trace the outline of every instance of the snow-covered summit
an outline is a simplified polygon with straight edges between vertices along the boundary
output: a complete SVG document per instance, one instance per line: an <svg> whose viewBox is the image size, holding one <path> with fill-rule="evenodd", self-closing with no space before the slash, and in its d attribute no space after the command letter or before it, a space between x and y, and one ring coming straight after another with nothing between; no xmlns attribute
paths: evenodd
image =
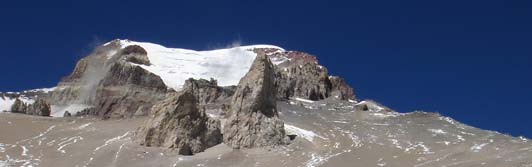
<svg viewBox="0 0 532 167"><path fill-rule="evenodd" d="M204 51L200 51L176 48L168 48L164 46L152 43L144 42L138 42L127 40L114 40L119 42L120 46L124 48L131 45L139 45L147 51L147 55L151 65L138 65L147 70L159 76L168 87L177 90L181 88L185 80L189 78L200 79L198 78L208 79L213 78L217 80L220 86L237 85L239 81L248 71L252 63L256 56L254 49L272 49L278 52L285 52L283 48L271 45L258 45L242 46L230 48ZM278 64L288 59L272 59L273 63ZM110 42L103 45L110 44Z"/></svg>

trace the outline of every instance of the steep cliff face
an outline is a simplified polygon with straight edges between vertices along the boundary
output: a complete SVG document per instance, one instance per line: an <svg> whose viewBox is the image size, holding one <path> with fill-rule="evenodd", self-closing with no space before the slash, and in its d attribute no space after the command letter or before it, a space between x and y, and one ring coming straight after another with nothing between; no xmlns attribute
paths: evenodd
<svg viewBox="0 0 532 167"><path fill-rule="evenodd" d="M284 130L284 123L280 120L276 106L276 91L271 91L276 89L274 82L274 69L273 65L266 55L259 53L252 65L250 70L240 81L236 91L232 99L230 114L225 122L223 130L224 143L234 148L249 148L280 145L289 143Z"/></svg>
<svg viewBox="0 0 532 167"><path fill-rule="evenodd" d="M208 148L218 144L222 142L222 136L220 130L220 121L208 118L203 109L198 108L198 103L194 94L193 87L178 93L174 93L166 100L155 105L152 109L153 116L144 123L137 131L135 140L143 146L154 147L162 147L174 149L180 154L185 155L190 155L201 152Z"/></svg>
<svg viewBox="0 0 532 167"><path fill-rule="evenodd" d="M95 100L94 104L99 116L106 118L111 117L128 117L136 115L147 115L149 110L153 105L156 102L165 98L166 96L167 88L159 77L153 74L148 72L137 65L133 65L119 60L118 62L114 63L96 89Z"/></svg>
<svg viewBox="0 0 532 167"><path fill-rule="evenodd" d="M121 45L120 40L116 40L96 48L93 53L79 61L74 70L70 75L62 79L57 89L48 94L46 100L50 102L60 110L56 115L63 115L72 105L83 106L87 107L74 107L78 111L69 111L72 115L94 114L104 118L117 117L129 117L137 115L147 115L154 103L165 98L167 93L167 88L160 77L143 69L140 65L150 65L147 53L142 47L135 45L125 47ZM78 114L76 113L83 111L83 113Z"/></svg>
<svg viewBox="0 0 532 167"><path fill-rule="evenodd" d="M255 49L254 52L265 52L272 60L282 60L275 67L275 83L277 86L277 96L281 99L287 99L296 97L314 100L320 100L332 97L344 100L355 100L355 96L352 88L342 78L335 76L330 76L326 68L318 64L316 57L307 53L295 51L282 51L270 49Z"/></svg>

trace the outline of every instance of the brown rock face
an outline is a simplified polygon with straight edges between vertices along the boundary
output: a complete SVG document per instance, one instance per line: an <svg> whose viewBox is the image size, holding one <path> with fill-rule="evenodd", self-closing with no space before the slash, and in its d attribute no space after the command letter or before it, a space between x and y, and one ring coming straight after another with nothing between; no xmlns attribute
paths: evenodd
<svg viewBox="0 0 532 167"><path fill-rule="evenodd" d="M70 75L62 79L58 85L62 89L57 89L45 96L46 100L55 105L62 106L67 106L73 104L82 104L94 107L76 115L97 115L104 118L119 117L130 117L140 115L147 115L153 105L158 102L166 98L168 91L166 86L160 77L138 66L141 65L150 65L146 50L138 45L132 45L121 49L120 41L117 40L101 46L95 49L91 54L79 61L74 70Z"/></svg>
<svg viewBox="0 0 532 167"><path fill-rule="evenodd" d="M129 117L135 115L146 115L156 102L165 98L166 88L161 78L149 72L138 66L123 62L117 62L112 66L107 74L99 84L95 96L95 108L99 115L105 118L114 117Z"/></svg>
<svg viewBox="0 0 532 167"><path fill-rule="evenodd" d="M342 78L337 76L330 76L329 79L331 83L332 88L331 93L332 96L335 96L343 100L349 100L347 99L355 100L355 95L352 87L348 85L346 81Z"/></svg>
<svg viewBox="0 0 532 167"><path fill-rule="evenodd" d="M48 103L41 99L36 100L35 102L31 104L27 104L23 102L17 98L11 108L11 112L15 113L19 113L31 115L46 116L50 116L51 110L50 106Z"/></svg>
<svg viewBox="0 0 532 167"><path fill-rule="evenodd" d="M137 130L136 141L142 145L150 147L163 147L175 149L182 155L191 155L195 153L201 152L208 148L216 145L222 142L222 136L220 130L220 123L219 121L208 118L204 110L198 109L197 101L195 97L192 93L191 88L182 92L176 93L168 98L168 99L156 105L152 108L153 116L148 120Z"/></svg>
<svg viewBox="0 0 532 167"><path fill-rule="evenodd" d="M284 123L278 117L278 113L276 107L276 94L274 80L274 68L272 64L265 54L259 53L252 65L250 70L240 81L232 100L231 110L225 123L223 131L224 142L235 149L242 148L248 148L281 145L289 142L284 130Z"/></svg>
<svg viewBox="0 0 532 167"><path fill-rule="evenodd" d="M191 78L191 79L186 80L184 85L183 88L186 89L191 89L192 93L194 94L200 105L203 105L215 103L222 101L225 101L226 99L230 99L234 93L236 87L232 86L225 87L221 87L217 85L217 81L213 79L209 80L202 79L196 80Z"/></svg>
<svg viewBox="0 0 532 167"><path fill-rule="evenodd" d="M288 59L285 61L275 66L275 83L277 87L277 97L282 100L294 97L298 97L313 100L322 100L330 97L334 97L342 100L355 99L353 89L342 78L334 76L329 76L327 68L324 67L318 64L316 57L305 52L291 51L279 52L279 50L265 49L256 49L253 51L257 53L262 52L267 53L268 57L272 59Z"/></svg>
<svg viewBox="0 0 532 167"><path fill-rule="evenodd" d="M25 114L26 112L27 105L19 99L17 98L11 107L11 112L14 113L20 113Z"/></svg>
<svg viewBox="0 0 532 167"><path fill-rule="evenodd" d="M131 62L137 64L147 65L149 66L151 64L147 56L147 51L143 48L141 46L135 45L130 45L132 46L128 46L123 49L121 54L125 56L126 60L126 61Z"/></svg>

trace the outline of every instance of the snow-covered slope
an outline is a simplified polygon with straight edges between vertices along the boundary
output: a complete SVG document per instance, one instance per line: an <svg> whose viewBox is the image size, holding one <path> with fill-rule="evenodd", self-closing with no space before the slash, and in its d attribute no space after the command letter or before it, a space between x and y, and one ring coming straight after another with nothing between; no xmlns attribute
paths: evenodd
<svg viewBox="0 0 532 167"><path fill-rule="evenodd" d="M279 51L285 51L282 48L270 45L258 45L244 46L231 48L206 51L199 51L175 48L167 48L157 44L142 42L138 42L126 40L120 40L121 47L124 48L131 45L138 45L146 50L151 65L138 65L143 68L161 77L165 84L169 87L177 90L180 89L186 79L191 78L200 79L198 78L208 79L213 78L217 80L220 86L237 85L239 81L248 71L256 55L253 49L258 48L268 48L275 49ZM278 64L287 59L274 59L273 63Z"/></svg>

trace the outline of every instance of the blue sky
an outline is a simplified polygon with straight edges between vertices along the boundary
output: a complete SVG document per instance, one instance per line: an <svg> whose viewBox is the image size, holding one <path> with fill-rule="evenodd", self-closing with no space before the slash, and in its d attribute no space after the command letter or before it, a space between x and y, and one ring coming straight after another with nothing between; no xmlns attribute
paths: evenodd
<svg viewBox="0 0 532 167"><path fill-rule="evenodd" d="M15 91L33 88L54 86L61 77L70 73L78 59L89 53L95 45L117 38L154 42L167 46L202 50L222 47L236 41L246 44L274 44L289 50L302 50L318 56L320 63L326 66L332 74L343 76L354 87L358 97L373 99L402 112L417 110L436 111L470 125L509 134L532 137L532 120L532 18L532 1L522 0L420 1L390 1L386 0L374 1L214 1L196 0L192 1L38 1L3 2L0 6L0 54L2 62L0 69L0 91Z"/></svg>

